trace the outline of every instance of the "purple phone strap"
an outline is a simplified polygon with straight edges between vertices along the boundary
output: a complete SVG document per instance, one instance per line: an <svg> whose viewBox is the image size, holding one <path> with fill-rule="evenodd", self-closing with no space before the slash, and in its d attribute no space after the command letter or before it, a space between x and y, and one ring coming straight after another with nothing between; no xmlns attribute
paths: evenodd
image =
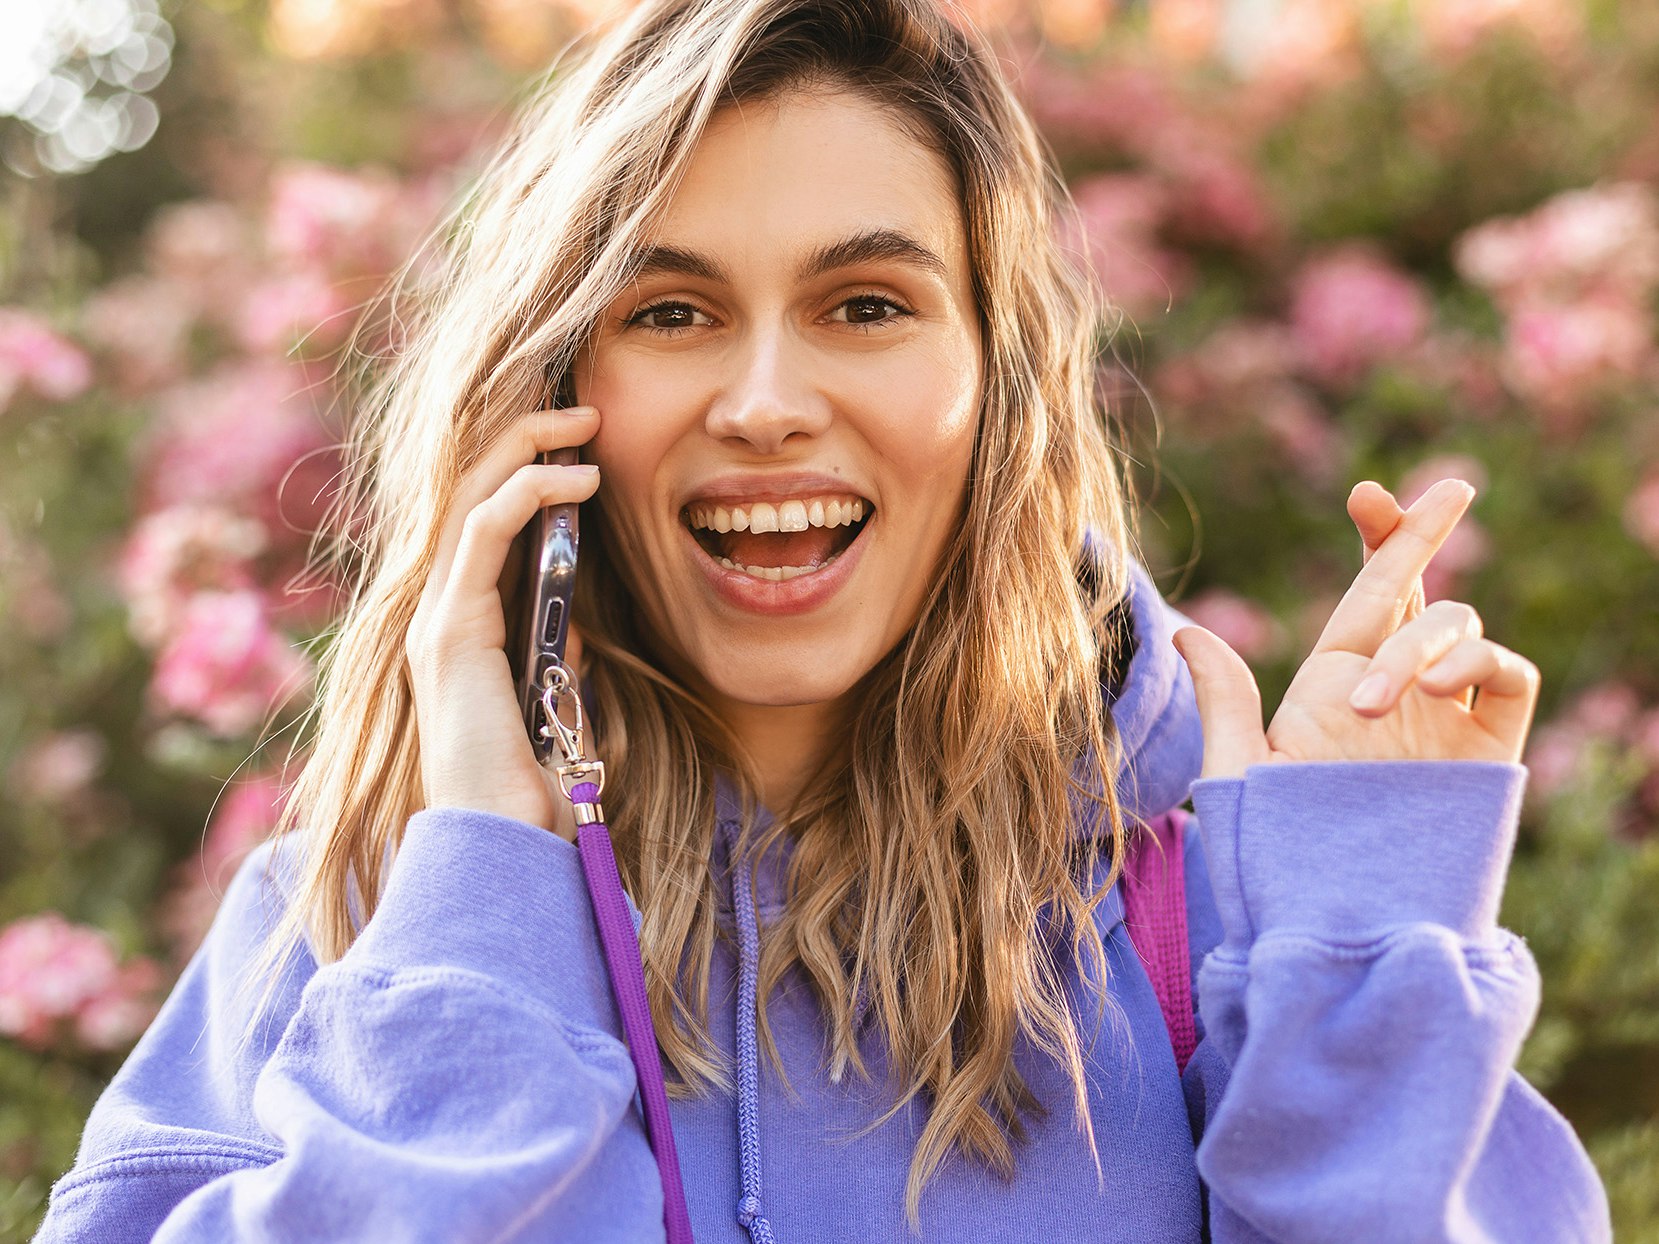
<svg viewBox="0 0 1659 1244"><path fill-rule="evenodd" d="M693 1238L672 1131L666 1088L645 985L639 945L618 870L608 830L601 821L579 826L577 845L627 1045L635 1067L647 1136L658 1165L664 1195L664 1220L668 1244L691 1244ZM585 781L570 789L573 802L599 803L599 787Z"/></svg>

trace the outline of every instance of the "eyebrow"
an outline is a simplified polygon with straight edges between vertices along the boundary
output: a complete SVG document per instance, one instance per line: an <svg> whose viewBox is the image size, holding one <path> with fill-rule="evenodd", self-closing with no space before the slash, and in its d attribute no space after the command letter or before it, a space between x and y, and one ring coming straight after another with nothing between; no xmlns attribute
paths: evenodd
<svg viewBox="0 0 1659 1244"><path fill-rule="evenodd" d="M879 228L858 233L815 249L797 269L798 279L807 280L844 268L872 262L896 262L944 279L948 279L948 266L936 253L909 235L891 228ZM723 284L733 283L729 271L713 257L693 250L666 244L648 244L635 253L633 265L635 279L662 274L685 275Z"/></svg>

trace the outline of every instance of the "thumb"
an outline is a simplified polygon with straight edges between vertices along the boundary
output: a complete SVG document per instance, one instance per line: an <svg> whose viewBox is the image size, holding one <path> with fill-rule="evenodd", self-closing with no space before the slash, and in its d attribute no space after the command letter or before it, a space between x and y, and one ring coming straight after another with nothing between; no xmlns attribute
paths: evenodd
<svg viewBox="0 0 1659 1244"><path fill-rule="evenodd" d="M1248 664L1225 641L1201 626L1189 625L1176 632L1171 640L1185 662L1192 678L1204 736L1204 754L1201 777L1243 776L1248 765L1267 762L1271 753L1262 724L1260 693Z"/></svg>

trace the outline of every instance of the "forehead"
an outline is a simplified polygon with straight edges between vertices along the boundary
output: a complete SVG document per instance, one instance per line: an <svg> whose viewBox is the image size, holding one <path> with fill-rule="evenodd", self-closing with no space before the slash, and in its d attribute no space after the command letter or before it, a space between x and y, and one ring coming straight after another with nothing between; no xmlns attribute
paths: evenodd
<svg viewBox="0 0 1659 1244"><path fill-rule="evenodd" d="M655 241L716 251L728 265L769 264L786 252L815 247L827 240L884 227L914 237L953 265L967 266L966 239L960 195L953 170L937 151L920 141L891 108L847 89L794 90L759 102L729 105L717 113L695 149L686 174L652 232Z"/></svg>

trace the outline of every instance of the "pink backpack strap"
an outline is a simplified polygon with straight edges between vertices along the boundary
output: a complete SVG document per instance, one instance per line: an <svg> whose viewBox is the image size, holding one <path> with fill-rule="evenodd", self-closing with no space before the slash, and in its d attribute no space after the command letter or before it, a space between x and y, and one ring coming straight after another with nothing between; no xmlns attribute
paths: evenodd
<svg viewBox="0 0 1659 1244"><path fill-rule="evenodd" d="M1183 830L1188 814L1179 807L1154 819L1132 835L1128 849L1123 887L1126 929L1155 991L1171 1040L1178 1069L1183 1071L1197 1043L1192 999L1184 872Z"/></svg>

